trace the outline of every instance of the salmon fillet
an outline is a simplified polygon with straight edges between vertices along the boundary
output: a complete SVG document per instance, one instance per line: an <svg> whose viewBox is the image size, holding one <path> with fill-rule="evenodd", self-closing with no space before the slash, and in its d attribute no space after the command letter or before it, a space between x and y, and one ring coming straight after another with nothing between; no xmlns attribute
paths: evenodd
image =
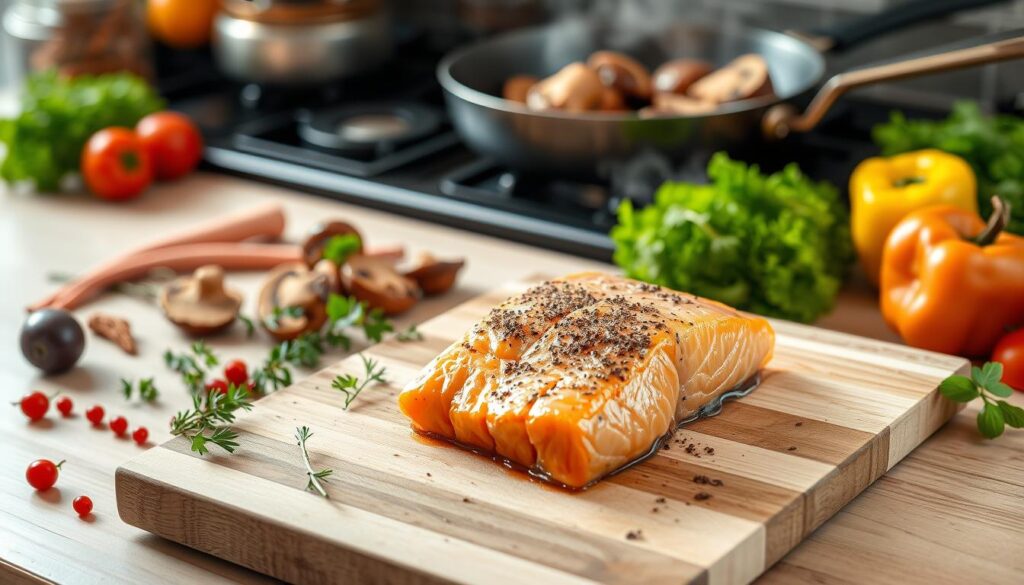
<svg viewBox="0 0 1024 585"><path fill-rule="evenodd" d="M602 273L581 273L541 284L505 301L431 362L399 395L399 406L414 427L504 457L570 487L584 487L649 452L661 437L709 402L753 377L772 355L775 335L767 320L742 314L724 305L648 284Z"/></svg>

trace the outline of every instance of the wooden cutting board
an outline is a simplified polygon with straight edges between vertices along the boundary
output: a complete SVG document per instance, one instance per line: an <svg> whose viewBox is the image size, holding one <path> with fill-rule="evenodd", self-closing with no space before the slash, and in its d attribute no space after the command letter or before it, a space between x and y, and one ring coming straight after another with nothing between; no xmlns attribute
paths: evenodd
<svg viewBox="0 0 1024 585"><path fill-rule="evenodd" d="M306 583L648 583L745 583L751 581L911 451L955 413L957 407L937 394L938 381L970 366L962 359L776 320L777 348L761 386L747 397L726 404L721 415L688 425L658 455L584 492L571 493L530 480L483 457L417 437L396 407L396 395L407 380L497 303L528 285L518 282L468 302L422 325L423 342L384 342L364 352L386 365L391 383L367 389L347 412L330 382L337 374L363 372L356 355L261 400L236 423L241 445L234 455L194 456L180 437L150 450L116 471L118 511L124 521L159 535L287 581ZM305 472L293 432L303 424L315 432L309 443L314 468L333 468L328 500L305 491Z"/></svg>

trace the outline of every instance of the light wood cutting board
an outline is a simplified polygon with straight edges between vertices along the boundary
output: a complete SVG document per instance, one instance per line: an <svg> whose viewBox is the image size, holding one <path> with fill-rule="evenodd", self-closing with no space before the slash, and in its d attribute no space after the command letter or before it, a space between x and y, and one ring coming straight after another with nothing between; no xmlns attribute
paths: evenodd
<svg viewBox="0 0 1024 585"><path fill-rule="evenodd" d="M948 420L957 408L936 392L939 381L970 366L962 359L776 320L777 348L762 385L749 396L726 404L721 415L688 425L656 456L581 493L571 493L532 481L485 458L419 438L396 408L396 395L407 380L497 303L528 285L517 282L471 301L422 325L423 342L385 342L364 352L387 366L390 383L367 389L347 412L330 382L338 373L362 374L361 362L355 355L259 402L236 423L241 445L234 455L194 456L183 438L155 447L116 471L117 506L122 520L164 537L291 582L310 583L668 583L744 583L753 580ZM303 424L315 432L309 446L315 468L333 468L328 500L303 490L307 480L293 432Z"/></svg>

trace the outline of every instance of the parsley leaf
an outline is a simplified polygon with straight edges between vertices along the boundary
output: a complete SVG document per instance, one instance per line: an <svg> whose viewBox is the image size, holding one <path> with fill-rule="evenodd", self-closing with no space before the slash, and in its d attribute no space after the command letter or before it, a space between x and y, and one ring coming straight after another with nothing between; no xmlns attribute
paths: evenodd
<svg viewBox="0 0 1024 585"><path fill-rule="evenodd" d="M362 244L359 236L353 233L333 236L329 239L324 246L322 253L323 258L328 260L339 266L343 265L351 255L361 250Z"/></svg>
<svg viewBox="0 0 1024 585"><path fill-rule="evenodd" d="M350 405L369 384L374 383L386 383L386 368L380 366L378 362L359 353L364 369L364 377L362 380L350 374L337 375L332 382L332 387L345 395L344 408L346 411Z"/></svg>

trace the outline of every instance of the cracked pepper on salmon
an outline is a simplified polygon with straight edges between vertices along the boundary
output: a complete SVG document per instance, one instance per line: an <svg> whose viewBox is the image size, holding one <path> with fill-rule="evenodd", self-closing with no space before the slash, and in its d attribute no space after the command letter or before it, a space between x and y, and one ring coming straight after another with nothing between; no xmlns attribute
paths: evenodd
<svg viewBox="0 0 1024 585"><path fill-rule="evenodd" d="M417 429L505 458L570 487L583 487L649 453L658 440L713 399L753 378L772 356L775 334L766 319L746 315L719 303L645 283L602 273L581 273L539 284L503 302L424 368L399 396L399 407Z"/></svg>

